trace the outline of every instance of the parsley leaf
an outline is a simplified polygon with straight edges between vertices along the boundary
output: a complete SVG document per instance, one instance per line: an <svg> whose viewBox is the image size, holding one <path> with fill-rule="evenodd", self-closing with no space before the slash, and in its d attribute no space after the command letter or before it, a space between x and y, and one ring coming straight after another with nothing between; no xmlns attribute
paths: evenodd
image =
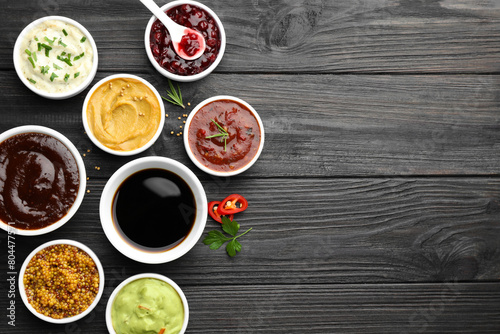
<svg viewBox="0 0 500 334"><path fill-rule="evenodd" d="M221 247L226 241L231 240L231 239L224 236L223 233L217 230L213 230L208 233L208 236L202 241L207 245L209 245L210 249L215 250Z"/></svg>
<svg viewBox="0 0 500 334"><path fill-rule="evenodd" d="M222 228L224 231L234 237L235 237L238 232L240 228L240 225L235 221L231 221L228 217L224 216L221 217L223 223Z"/></svg>
<svg viewBox="0 0 500 334"><path fill-rule="evenodd" d="M237 236L240 226L236 221L232 221L228 218L226 216L222 216L222 229L232 237L226 237L221 231L215 230L210 231L203 241L204 244L209 246L213 250L217 250L224 244L228 241L230 242L226 246L226 251L230 257L234 257L237 252L241 252L242 248L241 243L236 239L242 236L249 232L252 228L249 229L245 232Z"/></svg>

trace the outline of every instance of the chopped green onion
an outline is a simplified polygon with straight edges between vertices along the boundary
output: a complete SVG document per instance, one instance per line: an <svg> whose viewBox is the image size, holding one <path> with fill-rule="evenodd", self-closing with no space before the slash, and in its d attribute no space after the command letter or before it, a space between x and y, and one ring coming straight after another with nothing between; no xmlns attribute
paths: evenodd
<svg viewBox="0 0 500 334"><path fill-rule="evenodd" d="M52 47L47 45L48 44L41 43L41 48L42 46L45 50L45 56L48 57L49 57L49 51L52 50Z"/></svg>
<svg viewBox="0 0 500 334"><path fill-rule="evenodd" d="M63 51L61 54L61 56L67 55L65 54L67 53Z"/></svg>
<svg viewBox="0 0 500 334"><path fill-rule="evenodd" d="M54 40L51 40L45 36L44 39L45 40L51 45L53 45L53 44L55 40L55 37Z"/></svg>
<svg viewBox="0 0 500 334"><path fill-rule="evenodd" d="M84 56L84 53L82 53L79 55L74 57L73 61L74 61L78 60Z"/></svg>
<svg viewBox="0 0 500 334"><path fill-rule="evenodd" d="M48 72L50 68L47 64L46 66L40 66L41 72L43 74L49 73Z"/></svg>
<svg viewBox="0 0 500 334"><path fill-rule="evenodd" d="M30 57L28 57L28 61L29 60L33 67L34 69L36 67L34 63L33 59L30 55Z"/></svg>
<svg viewBox="0 0 500 334"><path fill-rule="evenodd" d="M28 79L32 84L36 84L36 81L31 78Z"/></svg>
<svg viewBox="0 0 500 334"><path fill-rule="evenodd" d="M54 63L53 62L53 67L58 70L61 70L62 68L56 64Z"/></svg>
<svg viewBox="0 0 500 334"><path fill-rule="evenodd" d="M26 54L27 52L28 56L31 56L32 54L27 48L25 51Z"/></svg>
<svg viewBox="0 0 500 334"><path fill-rule="evenodd" d="M35 62L37 61L37 57L36 52L32 52L32 55Z"/></svg>
<svg viewBox="0 0 500 334"><path fill-rule="evenodd" d="M35 41L39 41L37 37L35 37Z"/></svg>
<svg viewBox="0 0 500 334"><path fill-rule="evenodd" d="M62 47L67 47L67 46L63 41L62 43L62 39L59 39L58 44L64 46Z"/></svg>
<svg viewBox="0 0 500 334"><path fill-rule="evenodd" d="M66 81L67 83L70 76L68 73L66 73L64 79L65 83Z"/></svg>
<svg viewBox="0 0 500 334"><path fill-rule="evenodd" d="M53 82L55 78L56 78L59 76L54 73L52 73L50 79L51 82Z"/></svg>
<svg viewBox="0 0 500 334"><path fill-rule="evenodd" d="M68 34L64 28L62 31L65 36L68 36Z"/></svg>
<svg viewBox="0 0 500 334"><path fill-rule="evenodd" d="M73 65L70 60L70 56L69 54L67 58L63 58L62 56L57 56L57 59L64 62L70 66L74 66Z"/></svg>
<svg viewBox="0 0 500 334"><path fill-rule="evenodd" d="M80 72L78 72L74 74L74 78L77 78L80 74Z"/></svg>
<svg viewBox="0 0 500 334"><path fill-rule="evenodd" d="M38 51L41 51L42 45L41 47L41 43L37 43L38 49Z"/></svg>
<svg viewBox="0 0 500 334"><path fill-rule="evenodd" d="M80 43L84 43L86 41L86 37L85 36L81 38Z"/></svg>

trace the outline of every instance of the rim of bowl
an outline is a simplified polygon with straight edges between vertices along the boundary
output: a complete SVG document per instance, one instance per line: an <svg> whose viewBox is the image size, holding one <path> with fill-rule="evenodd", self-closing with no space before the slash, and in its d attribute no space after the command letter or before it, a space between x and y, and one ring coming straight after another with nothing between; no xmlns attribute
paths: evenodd
<svg viewBox="0 0 500 334"><path fill-rule="evenodd" d="M25 305L29 311L39 318L50 323L63 324L76 321L88 315L95 307L99 302L104 290L105 281L104 270L100 261L96 254L87 246L75 240L63 239L59 239L50 241L43 244L34 249L26 258L19 273L18 283L19 289L19 293ZM65 244L74 246L86 252L93 260L98 270L99 276L99 290L93 302L86 310L79 314L71 317L60 319L55 319L39 313L32 307L27 298L24 285L23 278L27 267L32 258L41 250L53 245L57 245L59 244Z"/></svg>
<svg viewBox="0 0 500 334"><path fill-rule="evenodd" d="M202 79L211 73L218 65L222 59L226 48L226 34L222 22L214 11L205 5L199 2L191 0L175 0L164 5L160 8L164 12L169 9L179 5L188 4L199 7L205 10L213 17L217 24L220 32L221 46L216 60L205 70L197 74L193 75L183 76L172 73L161 67L153 57L149 43L150 41L150 34L152 26L156 19L154 15L150 18L145 31L145 35L144 39L146 52L149 59L152 64L157 71L164 76L172 80L180 82L190 82Z"/></svg>
<svg viewBox="0 0 500 334"><path fill-rule="evenodd" d="M54 137L63 143L73 155L77 164L79 172L79 187L77 197L68 211L60 220L40 229L28 230L24 230L13 227L2 221L0 221L0 228L6 231L11 231L18 235L31 236L35 236L45 234L55 230L59 228L69 221L78 210L82 202L85 195L86 183L86 171L84 163L77 149L69 139L57 131L47 127L35 125L26 125L10 129L0 134L0 143L13 136L24 133L42 133Z"/></svg>
<svg viewBox="0 0 500 334"><path fill-rule="evenodd" d="M225 95L219 95L206 99L198 104L190 113L186 121L184 128L183 138L185 149L189 157L194 164L203 171L209 174L220 177L230 177L242 173L251 167L259 158L264 146L265 134L263 123L257 111L247 102L237 97ZM259 148L255 156L246 165L239 169L233 171L227 172L216 171L209 168L202 164L194 155L191 150L189 142L189 130L192 119L201 108L207 104L219 100L231 100L239 103L247 107L252 113L256 119L260 127L261 137Z"/></svg>
<svg viewBox="0 0 500 334"><path fill-rule="evenodd" d="M189 319L189 308L187 299L184 293L180 287L172 280L166 276L154 273L142 273L130 277L121 282L113 291L111 295L108 300L105 313L105 316L107 328L110 334L117 334L112 324L111 313L111 309L115 299L117 295L121 290L125 286L130 283L137 280L145 278L152 278L160 280L165 282L174 288L178 294L182 301L184 308L184 318L183 325L180 332L177 334L183 334L186 330L188 325Z"/></svg>
<svg viewBox="0 0 500 334"><path fill-rule="evenodd" d="M88 87L96 75L98 66L98 52L96 44L91 34L83 25L76 21L67 17L61 16L46 16L33 21L24 28L19 35L15 43L13 53L13 60L16 73L25 86L35 93L41 96L49 99L58 100L70 98L80 93ZM93 62L91 70L86 79L80 85L69 91L58 93L50 93L37 88L28 82L24 76L20 68L19 61L20 53L21 51L19 47L25 35L29 33L34 27L48 20L58 20L72 25L81 30L84 35L86 36L92 47L94 55L93 56Z"/></svg>
<svg viewBox="0 0 500 334"><path fill-rule="evenodd" d="M120 252L127 257L138 262L149 264L156 264L169 262L177 259L185 254L193 248L203 233L206 224L208 212L208 204L206 194L201 183L194 173L184 165L177 161L166 157L151 156L136 159L124 165L115 172L108 181L105 186L102 193L99 206L99 211L101 224L106 236L113 246ZM195 198L196 208L196 216L191 230L183 241L172 248L159 252L152 252L140 249L133 246L124 240L120 233L116 229L113 219L112 208L114 197L118 188L128 177L137 172L154 168L163 169L174 173L183 179L188 185L192 191Z"/></svg>
<svg viewBox="0 0 500 334"><path fill-rule="evenodd" d="M149 82L141 77L135 75L122 73L124 74L118 74L107 76L96 83L88 92L84 101L82 109L82 120L85 131L91 141L102 150L108 153L120 156L131 156L143 152L152 146L160 136L163 130L165 122L165 108L160 95L156 88ZM128 151L122 151L114 150L102 144L94 135L89 126L87 116L87 108L90 98L97 89L108 81L118 78L129 78L138 80L150 88L156 96L160 106L160 122L154 136L144 145L136 149Z"/></svg>

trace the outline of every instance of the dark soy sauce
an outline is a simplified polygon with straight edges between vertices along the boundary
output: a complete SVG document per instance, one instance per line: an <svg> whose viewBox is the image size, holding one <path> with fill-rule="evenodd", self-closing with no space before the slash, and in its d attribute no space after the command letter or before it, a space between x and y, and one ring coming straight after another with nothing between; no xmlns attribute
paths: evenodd
<svg viewBox="0 0 500 334"><path fill-rule="evenodd" d="M114 197L113 204L113 220L117 229L125 240L134 246L144 250L157 252L166 250L175 247L188 235L195 221L196 209L195 199L192 190L182 178L171 172L161 169L147 169L134 173L122 182Z"/></svg>

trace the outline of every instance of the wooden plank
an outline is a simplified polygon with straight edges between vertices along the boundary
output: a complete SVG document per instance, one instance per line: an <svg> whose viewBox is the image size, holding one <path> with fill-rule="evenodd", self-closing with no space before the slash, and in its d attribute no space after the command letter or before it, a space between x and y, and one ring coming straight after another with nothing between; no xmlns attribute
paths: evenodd
<svg viewBox="0 0 500 334"><path fill-rule="evenodd" d="M266 135L266 143L259 161L241 177L306 176L334 176L455 175L498 175L500 171L500 103L497 92L498 78L494 76L469 76L327 75L318 76L312 75L212 75L202 81L180 85L186 102L192 104L185 110L165 102L167 117L164 132L156 144L143 154L171 157L184 163L201 174L188 158L181 137L174 135L182 131L182 113L188 113L204 99L216 95L231 95L239 97L253 105L263 119ZM111 173L131 158L118 158L98 150L85 135L81 121L81 107L87 91L71 99L62 101L50 101L37 96L24 87L13 71L6 71L0 78L0 94L4 103L0 132L27 122L52 127L66 134L84 154L89 148L93 152L85 158L91 168L98 165L106 169L105 173ZM138 73L164 93L168 82L153 73ZM100 72L94 82L110 73Z"/></svg>
<svg viewBox="0 0 500 334"><path fill-rule="evenodd" d="M189 302L190 316L187 333L373 333L497 333L500 328L500 315L498 308L500 297L500 283L464 284L445 283L441 284L402 284L380 285L365 284L355 285L314 285L307 282L291 285L244 286L240 285L190 286L179 282ZM115 280L113 285L106 290L97 308L85 318L74 323L63 326L50 324L37 319L25 309L24 305L18 304L16 327L7 326L5 321L0 322L0 330L14 334L40 332L51 334L74 333L106 333L104 311L113 287L117 284ZM0 302L2 308L6 307L5 297Z"/></svg>
<svg viewBox="0 0 500 334"><path fill-rule="evenodd" d="M498 73L500 60L500 6L497 1L399 1L395 0L327 1L228 1L210 1L210 7L218 14L225 26L228 44L224 59L217 69L219 73L251 72L270 73L448 73ZM99 49L101 71L128 72L143 68L153 69L144 51L144 30L151 15L138 1L58 1L9 1L0 15L2 43L0 43L0 69L12 68L12 48L19 32L34 19L48 15L61 15L70 17L82 23L93 34Z"/></svg>
<svg viewBox="0 0 500 334"><path fill-rule="evenodd" d="M305 281L316 284L339 283L375 283L457 281L497 281L500 276L500 255L498 248L500 237L500 178L470 178L337 179L244 179L232 178L225 183L207 178L202 179L209 200L220 200L230 193L241 193L251 203L246 211L236 216L242 232L252 227L252 231L242 238L243 252L230 259L223 248L213 252L199 241L191 251L180 259L166 265L150 265L146 267L121 255L109 242L103 233L99 217L99 199L108 176L102 179L90 176L88 191L79 211L69 223L56 231L34 238L22 238L17 241L18 258L22 259L32 250L45 241L70 237L86 244L98 254L107 273L125 270L128 276L145 270L164 273L188 285L243 284L247 285L270 284L294 284ZM208 219L203 238L209 230L220 229L220 224Z"/></svg>

